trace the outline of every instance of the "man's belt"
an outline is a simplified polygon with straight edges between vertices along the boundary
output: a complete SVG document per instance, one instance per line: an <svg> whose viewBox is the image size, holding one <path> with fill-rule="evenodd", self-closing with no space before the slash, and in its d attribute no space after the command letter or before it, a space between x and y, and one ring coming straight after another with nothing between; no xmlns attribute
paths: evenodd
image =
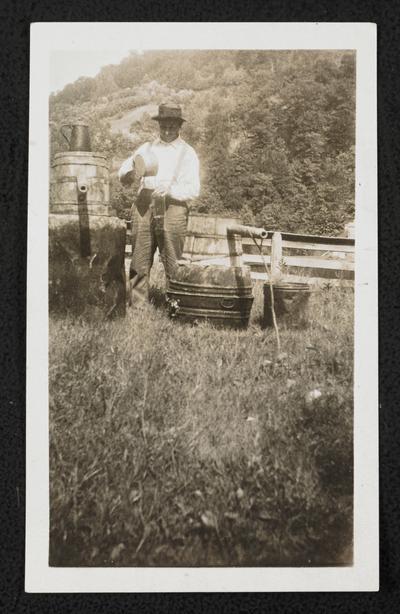
<svg viewBox="0 0 400 614"><path fill-rule="evenodd" d="M175 199L172 197L168 195L167 195L165 199L166 206L173 205L186 207L187 205L186 201L182 201Z"/></svg>
<svg viewBox="0 0 400 614"><path fill-rule="evenodd" d="M165 196L165 198L153 198L153 191L146 188L139 192L136 200L136 204L139 208L150 204L153 200L158 202L158 207L155 208L159 209L161 204L160 201L165 202L165 208L169 207L170 205L174 205L180 207L186 207L186 200L177 200L176 198L172 198L172 196Z"/></svg>
<svg viewBox="0 0 400 614"><path fill-rule="evenodd" d="M140 191L136 200L136 204L140 206L147 205L151 203L153 196L153 190L145 188ZM178 200L168 195L165 198L165 204L167 208L169 205L182 206L186 207L188 202Z"/></svg>

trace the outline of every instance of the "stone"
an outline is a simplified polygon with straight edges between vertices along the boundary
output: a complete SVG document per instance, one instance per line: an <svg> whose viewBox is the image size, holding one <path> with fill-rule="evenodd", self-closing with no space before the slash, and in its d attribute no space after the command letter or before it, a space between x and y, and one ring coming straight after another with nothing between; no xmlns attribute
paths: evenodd
<svg viewBox="0 0 400 614"><path fill-rule="evenodd" d="M305 399L307 404L311 404L322 396L322 392L318 389L314 389L305 394Z"/></svg>
<svg viewBox="0 0 400 614"><path fill-rule="evenodd" d="M125 315L126 301L126 291L124 262L126 235L126 223L117 217L88 215L81 212L67 214L49 214L49 312L55 314L67 314L80 315L99 319Z"/></svg>

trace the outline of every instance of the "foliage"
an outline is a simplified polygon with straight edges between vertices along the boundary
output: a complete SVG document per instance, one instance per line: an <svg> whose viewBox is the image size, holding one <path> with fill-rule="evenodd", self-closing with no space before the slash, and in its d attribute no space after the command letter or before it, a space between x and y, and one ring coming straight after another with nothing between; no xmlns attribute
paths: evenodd
<svg viewBox="0 0 400 614"><path fill-rule="evenodd" d="M50 98L51 140L53 153L65 147L57 131L59 124L67 119L86 118L90 123L96 147L112 158L112 164L117 164L140 143L148 139L155 130L144 106L167 100L182 104L190 121L184 126L183 135L196 149L201 160L202 192L195 206L201 211L220 212L234 211L249 220L272 229L334 235L343 233L343 225L354 217L355 117L355 54L345 51L150 51L143 54L132 53L118 65L104 67L95 79L81 78ZM114 132L113 122L137 108L139 114L123 134Z"/></svg>
<svg viewBox="0 0 400 614"><path fill-rule="evenodd" d="M284 354L276 358L274 331L259 329L262 306L262 286L257 285L249 330L234 332L202 324L194 328L169 320L165 312L152 306L129 314L125 320L102 324L100 334L99 323L62 319L50 319L50 564L63 566L218 565L336 565L351 564L353 467L352 290L329 289L312 295L310 325L306 331L280 330ZM322 395L311 403L307 399L307 392L318 389ZM162 290L159 276L152 293L155 300Z"/></svg>

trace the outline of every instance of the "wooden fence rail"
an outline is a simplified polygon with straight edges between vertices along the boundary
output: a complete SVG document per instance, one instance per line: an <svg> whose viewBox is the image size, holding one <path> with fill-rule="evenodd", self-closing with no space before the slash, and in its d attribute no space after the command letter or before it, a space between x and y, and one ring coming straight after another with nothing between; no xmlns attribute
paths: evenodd
<svg viewBox="0 0 400 614"><path fill-rule="evenodd" d="M261 242L257 239L257 244L250 238L242 238L242 245L243 253L242 258L243 264L250 266L252 279L268 280L265 265L266 263L270 269L272 278L275 282L284 277L290 280L305 278L311 283L317 283L324 280L352 282L354 278L354 264L355 240L347 237L336 237L309 235L282 232L270 232L267 238ZM205 264L224 264L229 265L231 258L227 257L212 257L199 261ZM131 254L130 235L130 223L127 223L127 234L126 257L129 258Z"/></svg>

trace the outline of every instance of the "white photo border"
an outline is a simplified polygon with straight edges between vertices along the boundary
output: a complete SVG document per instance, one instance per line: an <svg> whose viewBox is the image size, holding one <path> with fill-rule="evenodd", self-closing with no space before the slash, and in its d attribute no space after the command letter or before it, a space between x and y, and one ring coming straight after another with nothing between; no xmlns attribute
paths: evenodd
<svg viewBox="0 0 400 614"><path fill-rule="evenodd" d="M377 263L377 158L376 25L367 23L93 23L34 23L31 28L30 104L27 279L27 399L26 456L26 553L25 588L27 592L241 592L262 591L376 591L379 587L378 450L378 286ZM49 567L49 465L48 400L48 220L49 148L48 129L49 59L52 51L118 49L119 41L131 39L133 49L250 49L281 50L287 49L354 50L357 55L356 104L356 226L354 418L354 564L350 567L300 568L66 568Z"/></svg>

